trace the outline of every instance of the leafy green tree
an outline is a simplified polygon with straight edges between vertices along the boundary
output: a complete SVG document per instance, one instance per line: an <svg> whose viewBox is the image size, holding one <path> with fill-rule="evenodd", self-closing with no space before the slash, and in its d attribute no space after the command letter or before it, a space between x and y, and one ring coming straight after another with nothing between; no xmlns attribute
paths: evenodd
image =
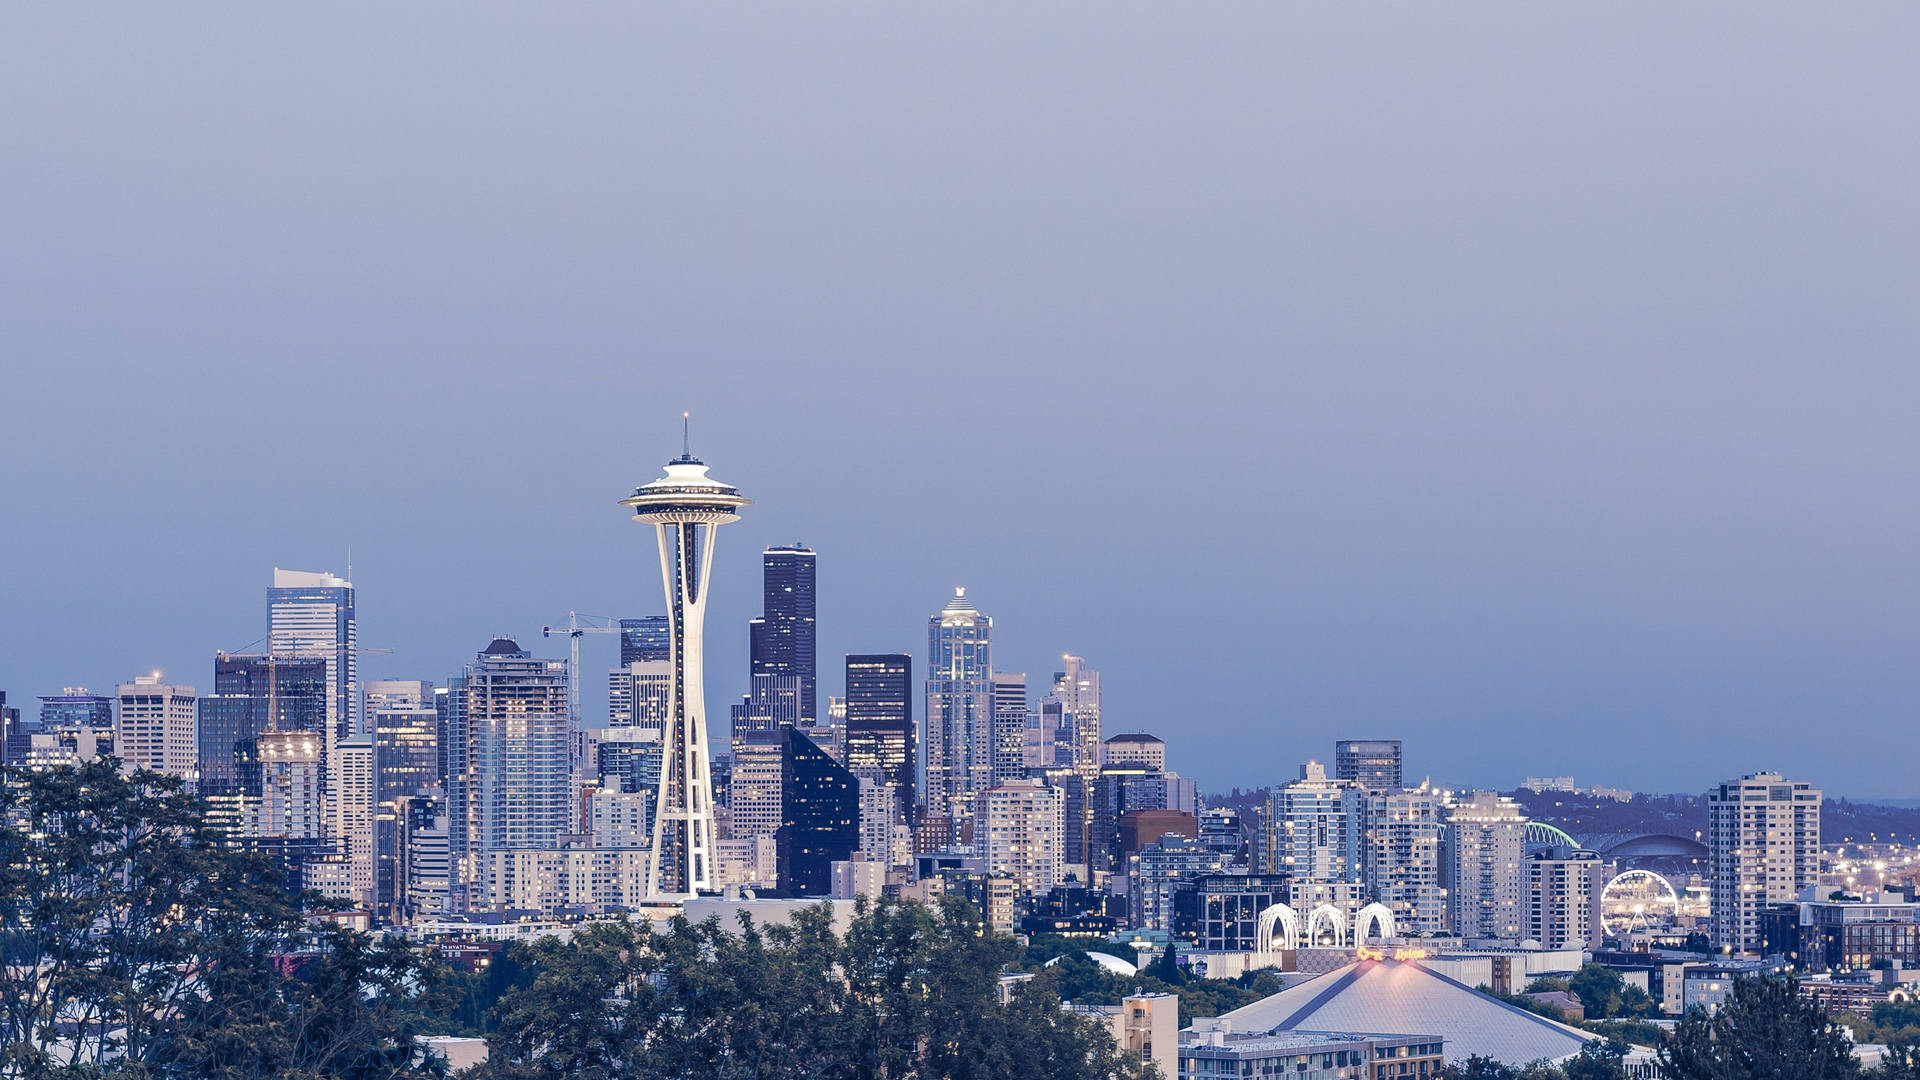
<svg viewBox="0 0 1920 1080"><path fill-rule="evenodd" d="M1154 964L1149 965L1145 970L1148 975L1172 986L1178 986L1187 981L1187 975L1177 962L1177 952L1175 942L1169 941L1166 947Z"/></svg>
<svg viewBox="0 0 1920 1080"><path fill-rule="evenodd" d="M1627 1048L1624 1043L1611 1040L1597 1040L1587 1044L1577 1055L1564 1061L1559 1067L1559 1072L1568 1080L1624 1080L1625 1072L1623 1061Z"/></svg>
<svg viewBox="0 0 1920 1080"><path fill-rule="evenodd" d="M1743 977L1736 979L1727 1001L1713 1014L1698 1005L1681 1018L1659 1049L1662 1070L1672 1080L1850 1080L1861 1074L1845 1031L1816 1004L1801 997L1795 978Z"/></svg>
<svg viewBox="0 0 1920 1080"><path fill-rule="evenodd" d="M1871 1075L1876 1080L1920 1080L1920 1042L1910 1035L1899 1035L1887 1042L1881 1063Z"/></svg>
<svg viewBox="0 0 1920 1080"><path fill-rule="evenodd" d="M1144 1075L1142 1065L1121 1054L1107 1029L1060 1007L1051 968L1001 1001L998 973L1021 953L1014 939L985 931L973 906L950 897L937 908L903 901L859 902L845 934L837 934L825 905L799 911L781 925L757 926L744 917L736 928L678 919L664 930L632 923L589 928L566 946L550 940L533 946L525 963L539 972L529 986L506 993L487 1069L490 1076L520 1078L674 1077L682 1080L841 1077L857 1080L972 1080L1017 1075L1052 1080L1130 1080Z"/></svg>
<svg viewBox="0 0 1920 1080"><path fill-rule="evenodd" d="M0 1077L339 1077L428 1075L431 1069L411 1038L416 1020L408 1011L427 986L427 963L400 945L376 947L342 929L310 927L301 901L284 889L285 869L277 860L225 846L205 821L204 806L177 779L145 771L123 775L116 759L105 758L74 766L38 770L0 769L0 1059ZM305 980L281 968L298 957L307 965Z"/></svg>

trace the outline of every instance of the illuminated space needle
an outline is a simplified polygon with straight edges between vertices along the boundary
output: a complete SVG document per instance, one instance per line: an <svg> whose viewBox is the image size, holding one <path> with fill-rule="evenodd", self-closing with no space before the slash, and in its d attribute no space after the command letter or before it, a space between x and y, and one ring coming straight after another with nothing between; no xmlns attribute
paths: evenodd
<svg viewBox="0 0 1920 1080"><path fill-rule="evenodd" d="M638 487L621 505L633 508L635 520L656 526L669 617L672 669L671 696L649 858L649 894L658 898L685 897L714 890L715 824L705 716L702 641L716 527L738 520L737 509L751 503L734 488L707 477L708 467L691 455L688 437L681 456L665 465L665 476Z"/></svg>

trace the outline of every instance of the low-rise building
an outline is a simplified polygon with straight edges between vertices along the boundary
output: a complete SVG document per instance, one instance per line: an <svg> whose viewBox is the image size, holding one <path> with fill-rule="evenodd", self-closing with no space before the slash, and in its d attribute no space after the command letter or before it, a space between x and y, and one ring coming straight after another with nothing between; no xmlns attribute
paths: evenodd
<svg viewBox="0 0 1920 1080"><path fill-rule="evenodd" d="M1209 1080L1241 1076L1283 1077L1293 1080L1418 1080L1439 1076L1444 1062L1444 1040L1440 1035L1376 1034L1305 1030L1235 1031L1230 1021L1202 1019L1180 1037L1177 1080Z"/></svg>

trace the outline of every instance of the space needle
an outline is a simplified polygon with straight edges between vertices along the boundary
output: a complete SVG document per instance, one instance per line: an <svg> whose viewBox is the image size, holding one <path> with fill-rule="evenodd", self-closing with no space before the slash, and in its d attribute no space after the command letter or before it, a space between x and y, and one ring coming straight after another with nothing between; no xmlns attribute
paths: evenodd
<svg viewBox="0 0 1920 1080"><path fill-rule="evenodd" d="M683 454L665 465L665 476L640 486L620 504L632 508L635 520L656 526L670 626L672 682L648 867L648 893L655 898L687 897L714 890L715 823L704 704L703 631L716 527L738 520L737 510L751 503L736 489L709 477L707 465L691 455L683 414Z"/></svg>

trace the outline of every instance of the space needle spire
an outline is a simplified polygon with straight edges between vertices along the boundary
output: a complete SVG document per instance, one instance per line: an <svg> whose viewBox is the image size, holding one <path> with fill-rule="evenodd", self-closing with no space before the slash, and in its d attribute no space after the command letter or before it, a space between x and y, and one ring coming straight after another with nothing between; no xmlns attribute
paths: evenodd
<svg viewBox="0 0 1920 1080"><path fill-rule="evenodd" d="M636 488L621 504L631 508L635 520L655 526L669 618L672 672L671 694L649 860L648 893L655 898L687 897L715 889L715 828L704 697L702 643L715 529L738 519L737 510L751 503L736 489L709 477L707 466L691 454L689 418L683 413L683 455L664 466L666 475Z"/></svg>

